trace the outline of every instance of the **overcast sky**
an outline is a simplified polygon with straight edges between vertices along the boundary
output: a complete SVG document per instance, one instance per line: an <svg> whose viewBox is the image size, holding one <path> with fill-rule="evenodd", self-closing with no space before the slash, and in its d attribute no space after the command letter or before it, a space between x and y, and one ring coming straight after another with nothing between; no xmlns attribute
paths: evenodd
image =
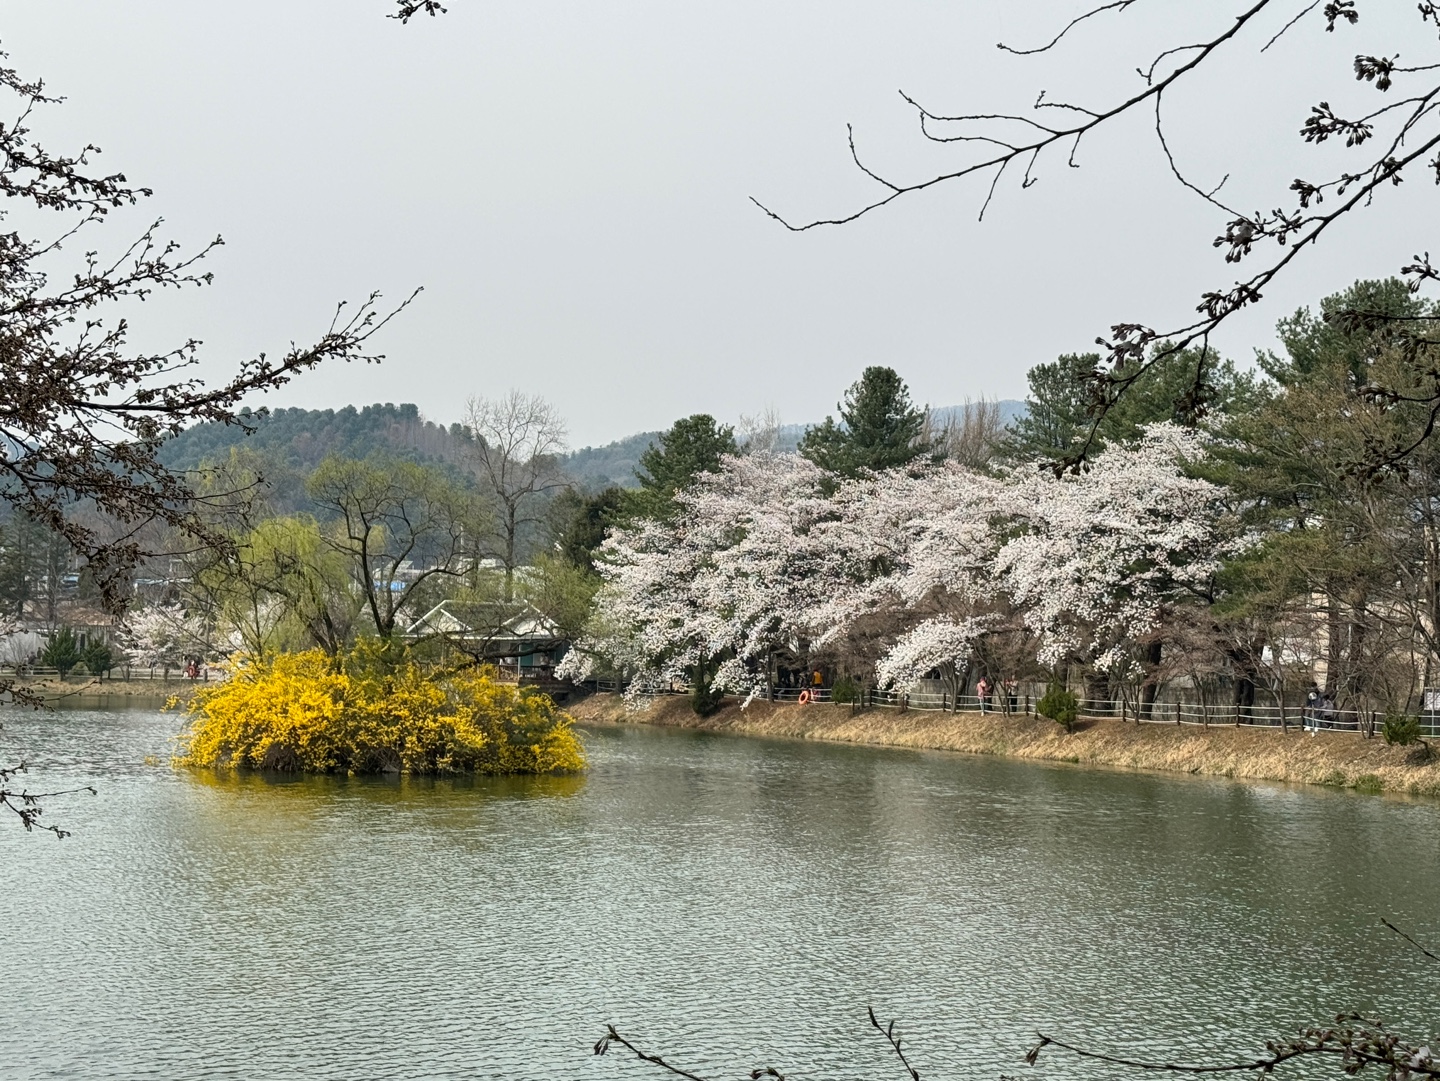
<svg viewBox="0 0 1440 1081"><path fill-rule="evenodd" d="M1040 91L1095 105L1136 86L1135 64L1233 16L1231 6L1157 1L1101 23L1046 57L1014 58L994 43L1036 44L1081 9L1073 3L978 0L728 0L450 0L448 15L403 26L386 18L389 0L24 0L4 0L3 41L14 65L69 98L33 124L54 150L89 140L105 148L104 163L156 191L145 210L187 245L223 233L212 289L150 303L133 317L144 345L203 337L210 376L224 373L242 356L318 335L336 301L378 289L394 299L423 284L424 296L378 339L384 366L317 370L268 400L312 407L411 401L438 422L458 420L465 396L521 388L546 395L568 416L573 445L601 443L702 410L730 421L773 404L787 422L819 419L868 363L896 367L922 402L951 405L969 397L1023 397L1028 366L1084 348L1116 320L1162 324L1186 318L1202 289L1228 285L1236 275L1209 244L1223 223L1170 180L1144 116L1082 146L1079 171L1042 158L1034 188L1003 181L983 224L975 222L985 184L971 180L919 195L848 227L791 235L748 203L751 194L798 218L852 210L875 190L847 161L845 122L875 165L912 179L964 152L920 144L899 87L941 112L1016 109ZM1260 56L1266 34L1235 44L1208 78L1171 102L1178 159L1248 209L1278 207L1291 177L1333 151L1301 151L1294 133L1313 101L1373 98L1348 72L1356 51L1391 51L1420 31L1411 4L1391 5L1389 34L1368 7L1360 29L1327 35L1314 20ZM1225 333L1221 346L1238 360L1271 343L1275 318L1356 278L1389 274L1431 242L1421 227L1435 221L1433 188L1419 176L1335 236ZM118 245L141 221L125 217L90 239Z"/></svg>

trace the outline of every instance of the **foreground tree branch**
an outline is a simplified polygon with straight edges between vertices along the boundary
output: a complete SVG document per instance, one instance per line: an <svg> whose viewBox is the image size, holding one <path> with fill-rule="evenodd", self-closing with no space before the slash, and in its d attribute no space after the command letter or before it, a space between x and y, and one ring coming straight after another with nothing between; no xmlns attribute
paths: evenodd
<svg viewBox="0 0 1440 1081"><path fill-rule="evenodd" d="M69 247L101 226L113 209L133 207L152 193L123 176L94 169L100 149L91 143L72 153L53 153L32 136L29 123L39 109L60 103L39 80L26 80L0 52L0 107L14 118L0 126L0 217L19 221L0 237L0 498L14 512L55 532L83 560L109 612L122 615L129 599L131 571L148 550L142 539L156 527L188 539L189 548L224 550L230 540L214 526L217 507L247 493L215 489L199 496L188 478L165 467L158 455L164 441L194 423L248 424L245 403L325 361L379 362L369 340L418 295L386 309L375 292L357 306L339 305L319 339L243 360L229 380L212 387L186 372L199 362L201 342L192 339L164 352L148 352L129 345L128 311L160 292L211 284L202 261L222 243L220 237L190 255L160 236L158 220L105 257L97 246L69 259ZM40 823L42 794L10 790L4 783L25 769L24 764L0 771L0 802L15 812L26 829L43 828L63 837L65 831ZM0 700L39 708L42 700L11 681L0 681ZM434 13L439 4L415 4Z"/></svg>
<svg viewBox="0 0 1440 1081"><path fill-rule="evenodd" d="M1023 190L1034 185L1042 158L1063 153L1067 167L1078 168L1077 153L1088 135L1144 108L1153 112L1157 143L1176 182L1226 216L1214 246L1223 249L1227 266L1252 258L1261 242L1273 241L1278 250L1248 277L1201 293L1194 320L1161 330L1141 321L1116 324L1096 340L1107 352L1090 379L1092 426L1080 448L1057 464L1073 469L1093 451L1100 422L1123 394L1153 366L1186 349L1198 349L1202 359L1183 404L1192 416L1204 415L1208 397L1207 372L1219 360L1210 345L1212 334L1234 314L1261 300L1267 287L1313 246L1338 221L1369 205L1384 189L1399 185L1411 169L1423 165L1440 184L1440 61L1399 66L1395 56L1356 55L1353 77L1384 94L1408 79L1405 96L1353 119L1336 112L1327 100L1318 102L1298 128L1302 143L1316 145L1338 139L1360 159L1330 177L1292 180L1278 210L1246 213L1216 197L1230 175L1208 188L1185 176L1172 153L1161 106L1166 94L1190 80L1221 51L1253 38L1264 54L1279 38L1306 25L1330 31L1359 22L1361 0L1330 0L1293 5L1277 0L1259 0L1222 23L1210 37L1161 49L1146 67L1136 68L1140 89L1107 104L1092 106L1048 99L1042 89L1028 111L938 114L901 90L901 96L916 112L921 138L969 152L953 169L911 180L895 180L863 159L847 127L849 147L856 169L883 189L875 198L844 214L796 220L753 198L760 210L793 232L847 224L900 200L971 176L989 180L978 212L982 219L1001 180L1013 165ZM1045 54L1101 17L1123 15L1136 0L1114 0L1083 11L1044 43L1031 48L998 47L1019 57ZM1440 29L1440 4L1419 3L1420 34L1406 35L1405 50L1435 46ZM1427 256L1416 256L1402 269L1414 289L1438 278ZM1425 390L1426 400L1440 403L1439 369Z"/></svg>
<svg viewBox="0 0 1440 1081"><path fill-rule="evenodd" d="M42 800L87 792L92 795L96 795L96 788L87 785L60 791L32 793L25 789L15 791L10 786L16 777L27 772L27 764L23 761L16 766L0 769L0 806L12 811L27 832L37 829L50 832L60 839L70 836L70 832L55 825L40 822L43 811Z"/></svg>
<svg viewBox="0 0 1440 1081"><path fill-rule="evenodd" d="M1332 1025L1305 1027L1295 1038L1267 1042L1262 1056L1214 1064L1190 1064L1130 1057L1082 1047L1037 1032L1037 1043L1023 1056L1026 1064L1033 1067L1049 1049L1064 1051L1086 1061L1130 1070L1200 1076L1223 1074L1270 1074L1278 1067L1293 1060L1314 1059L1336 1063L1346 1076L1353 1076L1372 1066L1384 1071L1386 1081L1408 1081L1412 1078L1440 1076L1440 1059L1428 1044L1409 1040L1390 1030L1382 1021L1357 1014L1341 1014ZM620 1034L613 1025L607 1025L606 1035L594 1046L595 1055L604 1055L613 1043L624 1047L642 1061L690 1081L706 1081L701 1077L671 1064L658 1055L642 1049ZM872 1008L867 1007L868 1022L886 1041L910 1081L920 1081L920 1075L904 1054L894 1020L882 1025ZM1439 957L1383 917L1380 922L1429 959L1440 961ZM770 1066L747 1073L752 1081L765 1077L781 1079L785 1076ZM1002 1074L1001 1081L1016 1081Z"/></svg>

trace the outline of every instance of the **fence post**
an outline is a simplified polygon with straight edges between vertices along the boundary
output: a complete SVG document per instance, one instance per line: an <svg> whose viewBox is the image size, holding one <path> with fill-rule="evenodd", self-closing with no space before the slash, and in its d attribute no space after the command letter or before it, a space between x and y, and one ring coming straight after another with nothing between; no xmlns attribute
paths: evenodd
<svg viewBox="0 0 1440 1081"><path fill-rule="evenodd" d="M1177 698L1175 705L1175 722L1176 726L1181 726L1181 709L1179 700Z"/></svg>

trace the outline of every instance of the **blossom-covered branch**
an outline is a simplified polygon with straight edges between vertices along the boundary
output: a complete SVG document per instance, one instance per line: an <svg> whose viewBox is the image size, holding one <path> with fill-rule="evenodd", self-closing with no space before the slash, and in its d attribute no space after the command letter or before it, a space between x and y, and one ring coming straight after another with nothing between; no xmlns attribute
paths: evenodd
<svg viewBox="0 0 1440 1081"><path fill-rule="evenodd" d="M566 672L583 676L601 656L632 677L634 694L655 683L705 681L709 689L755 695L768 686L771 653L788 649L837 650L860 635L880 642L872 673L880 685L908 685L934 669L961 669L997 635L1019 636L1035 648L1032 664L1048 669L1073 656L1104 669L1118 665L1157 622L1165 606L1205 594L1230 543L1221 488L1186 473L1186 462L1204 455L1199 436L1168 423L1152 426L1134 446L1112 445L1084 473L1060 476L1024 467L996 477L952 463L912 465L832 485L822 470L797 455L732 456L676 498L681 512L669 521L646 520L612 531L600 567L607 584L599 599L607 633L583 639Z"/></svg>

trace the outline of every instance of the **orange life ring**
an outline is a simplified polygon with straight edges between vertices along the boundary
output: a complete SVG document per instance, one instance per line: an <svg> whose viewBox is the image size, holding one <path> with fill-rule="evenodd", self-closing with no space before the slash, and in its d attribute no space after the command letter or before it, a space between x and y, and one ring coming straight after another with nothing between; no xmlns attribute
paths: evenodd
<svg viewBox="0 0 1440 1081"><path fill-rule="evenodd" d="M803 705L809 703L811 700L811 695L809 690L802 690L798 699L798 703Z"/></svg>

